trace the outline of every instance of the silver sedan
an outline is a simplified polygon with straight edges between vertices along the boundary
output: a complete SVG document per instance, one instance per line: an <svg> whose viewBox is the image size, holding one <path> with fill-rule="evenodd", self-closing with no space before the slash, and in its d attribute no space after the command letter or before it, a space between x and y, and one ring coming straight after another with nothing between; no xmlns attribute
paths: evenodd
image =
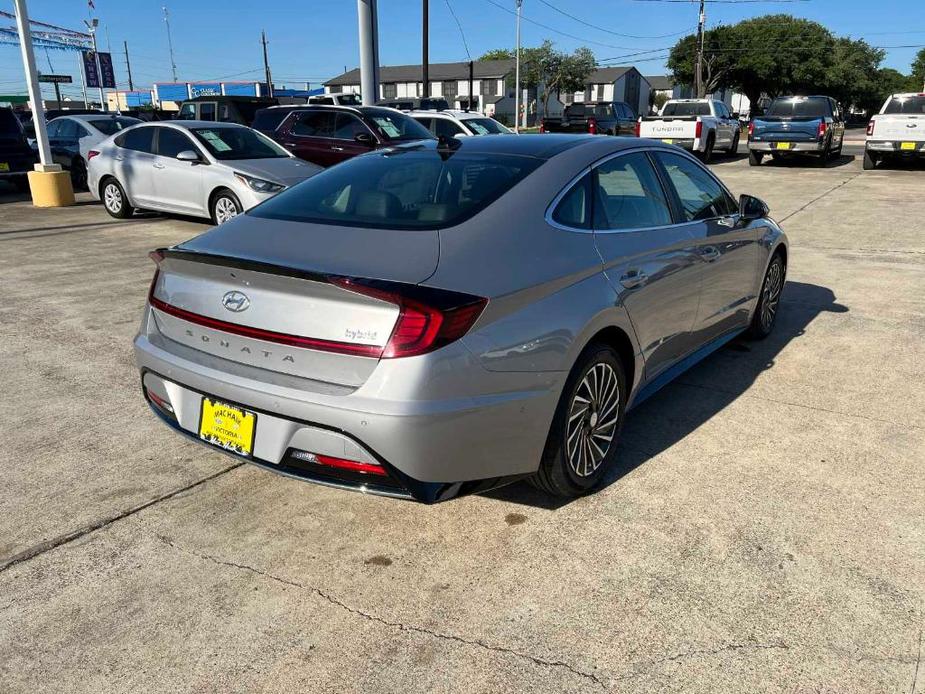
<svg viewBox="0 0 925 694"><path fill-rule="evenodd" d="M559 135L423 141L363 155L323 172L238 218L187 242L151 253L157 265L135 350L145 397L154 412L177 432L265 468L319 483L432 502L526 478L551 495L576 496L593 491L614 465L625 413L680 373L740 334L764 338L774 326L788 261L787 239L760 200L743 194L737 201L712 172L681 149L649 140Z"/></svg>
<svg viewBox="0 0 925 694"><path fill-rule="evenodd" d="M281 191L314 175L321 167L298 159L268 138L254 130L238 124L192 121L178 121L147 124L128 128L87 153L89 190L95 198L102 201L108 213L117 218L129 218L136 208L211 218L216 225L222 223Z"/></svg>

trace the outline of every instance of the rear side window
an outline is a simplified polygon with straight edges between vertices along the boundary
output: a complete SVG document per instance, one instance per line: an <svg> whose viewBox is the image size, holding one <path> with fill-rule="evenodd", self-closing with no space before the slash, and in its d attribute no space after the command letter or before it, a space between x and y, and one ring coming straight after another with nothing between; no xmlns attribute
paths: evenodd
<svg viewBox="0 0 925 694"><path fill-rule="evenodd" d="M260 218L389 229L437 229L458 224L490 204L537 168L543 160L526 156L470 154L458 150L447 158L442 152L415 149L392 151L354 158L329 169L279 194L247 213Z"/></svg>
<svg viewBox="0 0 925 694"><path fill-rule="evenodd" d="M670 225L672 221L669 205L655 171L646 155L640 152L612 158L595 169L596 195L594 209L594 229L611 230L636 229Z"/></svg>
<svg viewBox="0 0 925 694"><path fill-rule="evenodd" d="M673 103L667 103L664 108L662 114L664 116L711 116L709 104L704 102L675 102Z"/></svg>
<svg viewBox="0 0 925 694"><path fill-rule="evenodd" d="M588 173L569 190L561 199L553 212L552 219L556 222L568 227L586 229L591 228L591 208L592 174Z"/></svg>
<svg viewBox="0 0 925 694"><path fill-rule="evenodd" d="M888 114L925 114L925 95L917 95L919 96L897 97L893 97L886 106L883 113Z"/></svg>
<svg viewBox="0 0 925 694"><path fill-rule="evenodd" d="M295 122L291 130L293 134L302 136L323 137L333 137L335 126L335 113L330 111L308 111L297 114Z"/></svg>
<svg viewBox="0 0 925 694"><path fill-rule="evenodd" d="M155 127L141 127L128 130L122 135L116 138L115 143L119 146L128 149L141 152L153 153L153 139Z"/></svg>
<svg viewBox="0 0 925 694"><path fill-rule="evenodd" d="M731 214L737 210L736 204L712 175L697 163L683 156L659 151L656 155L667 173L669 179L678 196L687 221L704 220Z"/></svg>
<svg viewBox="0 0 925 694"><path fill-rule="evenodd" d="M120 131L133 125L139 124L141 121L138 119L126 117L111 117L103 119L97 119L89 121L91 125L101 132L107 135L113 135Z"/></svg>
<svg viewBox="0 0 925 694"><path fill-rule="evenodd" d="M799 99L775 99L768 108L766 115L772 117L805 117L816 118L830 116L830 105L828 99L821 97L812 97Z"/></svg>

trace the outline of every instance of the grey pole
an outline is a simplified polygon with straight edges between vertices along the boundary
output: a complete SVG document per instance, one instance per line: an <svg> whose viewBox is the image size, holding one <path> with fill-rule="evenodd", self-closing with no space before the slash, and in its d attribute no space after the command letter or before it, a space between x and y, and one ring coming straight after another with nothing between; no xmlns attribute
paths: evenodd
<svg viewBox="0 0 925 694"><path fill-rule="evenodd" d="M35 166L37 171L61 171L60 165L53 164L46 128L45 115L40 92L27 10L24 0L14 0L16 18L23 63L26 75L38 150L41 163Z"/></svg>
<svg viewBox="0 0 925 694"><path fill-rule="evenodd" d="M430 96L429 61L429 0L423 0L422 17L422 96L426 98Z"/></svg>
<svg viewBox="0 0 925 694"><path fill-rule="evenodd" d="M164 20L166 25L167 34L169 51L172 71L173 81L175 84L178 80L177 73L177 67L175 63L169 19L168 7L164 6L162 8L164 16Z"/></svg>
<svg viewBox="0 0 925 694"><path fill-rule="evenodd" d="M520 122L521 121L520 114L521 99L520 80L521 37L521 14L522 0L516 0L516 44L515 67L515 132L519 132Z"/></svg>
<svg viewBox="0 0 925 694"><path fill-rule="evenodd" d="M378 61L377 51L376 0L357 0L358 18L358 32L360 56L361 90L362 101L364 105L374 105L378 96L378 77L376 68Z"/></svg>
<svg viewBox="0 0 925 694"><path fill-rule="evenodd" d="M695 98L704 98L702 76L702 68L704 45L705 4L704 0L700 0L700 9L697 41L698 45L697 52L695 73L694 77L695 81Z"/></svg>
<svg viewBox="0 0 925 694"><path fill-rule="evenodd" d="M98 94L100 101L100 106L103 111L108 111L108 105L105 99L103 88L103 77L101 69L101 64L99 58L99 54L97 44L95 27L91 31L91 36L93 44L94 56L97 70L98 88Z"/></svg>
<svg viewBox="0 0 925 694"><path fill-rule="evenodd" d="M130 91L134 91L133 80L131 70L127 45L127 41L124 41L124 49L126 64L128 78L129 88Z"/></svg>
<svg viewBox="0 0 925 694"><path fill-rule="evenodd" d="M79 67L78 72L80 79L85 110L89 108L86 83L84 71L85 69L83 58L83 52L81 51L77 53Z"/></svg>

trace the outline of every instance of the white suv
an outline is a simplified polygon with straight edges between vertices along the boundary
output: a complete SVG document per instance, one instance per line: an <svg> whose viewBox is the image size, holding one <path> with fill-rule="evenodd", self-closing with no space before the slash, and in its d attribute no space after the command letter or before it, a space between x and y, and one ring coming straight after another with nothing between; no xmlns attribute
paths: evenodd
<svg viewBox="0 0 925 694"><path fill-rule="evenodd" d="M407 114L430 130L436 136L452 137L503 134L515 134L510 129L492 118L483 115L479 113L454 110L444 110L440 111L412 111Z"/></svg>

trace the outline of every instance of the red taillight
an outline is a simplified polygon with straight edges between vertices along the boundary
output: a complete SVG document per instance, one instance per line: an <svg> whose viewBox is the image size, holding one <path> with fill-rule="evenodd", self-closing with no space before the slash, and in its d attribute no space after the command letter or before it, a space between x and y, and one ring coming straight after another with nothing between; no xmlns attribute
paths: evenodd
<svg viewBox="0 0 925 694"><path fill-rule="evenodd" d="M873 120L870 120L867 126L866 132L867 136L872 136L874 133L875 125L876 121L872 119Z"/></svg>
<svg viewBox="0 0 925 694"><path fill-rule="evenodd" d="M748 137L751 138L754 132L754 130L755 126L753 121L750 121L748 125Z"/></svg>
<svg viewBox="0 0 925 694"><path fill-rule="evenodd" d="M825 137L827 130L827 124L824 120L820 122L817 133L817 139L821 139Z"/></svg>
<svg viewBox="0 0 925 694"><path fill-rule="evenodd" d="M595 118L592 117L588 119L588 132L591 134L597 134L597 123Z"/></svg>
<svg viewBox="0 0 925 694"><path fill-rule="evenodd" d="M696 123L695 130L695 138L697 139L701 138L702 134L703 122L698 119Z"/></svg>
<svg viewBox="0 0 925 694"><path fill-rule="evenodd" d="M87 154L87 159L88 161L97 156L101 153L100 152L95 150L89 150Z"/></svg>
<svg viewBox="0 0 925 694"><path fill-rule="evenodd" d="M540 122L539 129L539 133L541 133L541 134L546 132L545 125L545 120L541 120Z"/></svg>
<svg viewBox="0 0 925 694"><path fill-rule="evenodd" d="M145 388L146 392L150 400L159 408L171 414L175 414L173 408L167 401L162 398L158 396L149 389Z"/></svg>
<svg viewBox="0 0 925 694"><path fill-rule="evenodd" d="M640 119L635 123L634 132L634 133L636 137L640 137L641 129L641 119Z"/></svg>
<svg viewBox="0 0 925 694"><path fill-rule="evenodd" d="M399 315L389 340L381 354L381 358L398 358L418 355L433 351L462 337L472 326L481 314L487 304L487 299L437 290L418 288L417 293L429 293L433 301L429 302L423 298L412 298L401 292L388 287L381 288L366 282L347 278L332 277L332 283L346 290L392 303L399 307Z"/></svg>
<svg viewBox="0 0 925 694"><path fill-rule="evenodd" d="M337 457L301 451L294 451L293 457L307 462L329 467L369 474L384 476L387 474L383 467L377 464L366 463L339 458Z"/></svg>

